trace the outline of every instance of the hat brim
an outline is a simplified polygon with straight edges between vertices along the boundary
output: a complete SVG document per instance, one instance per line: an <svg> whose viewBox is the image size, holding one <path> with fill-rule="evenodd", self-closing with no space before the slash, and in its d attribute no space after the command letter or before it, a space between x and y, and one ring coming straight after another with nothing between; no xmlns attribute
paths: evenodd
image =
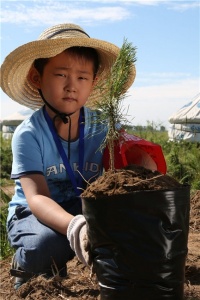
<svg viewBox="0 0 200 300"><path fill-rule="evenodd" d="M22 105L24 105L32 109L38 109L44 104L36 88L28 81L27 76L32 65L35 59L40 58L48 58L56 56L68 48L76 46L93 48L97 50L100 60L100 69L97 75L99 80L105 80L109 72L119 53L120 49L116 46L108 42L91 38L81 38L70 38L39 40L27 43L17 48L7 56L1 67L1 86L3 91L12 99ZM98 91L94 89L87 102L87 106L93 106L93 104L100 99L100 95ZM125 89L126 90L131 86L135 78L135 68L133 65L132 71L127 81Z"/></svg>

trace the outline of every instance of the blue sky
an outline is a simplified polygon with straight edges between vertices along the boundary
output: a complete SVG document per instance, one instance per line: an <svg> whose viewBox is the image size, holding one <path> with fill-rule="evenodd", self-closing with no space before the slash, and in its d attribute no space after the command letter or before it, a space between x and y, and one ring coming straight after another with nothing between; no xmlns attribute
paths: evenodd
<svg viewBox="0 0 200 300"><path fill-rule="evenodd" d="M168 119L172 114L192 99L200 90L200 83L199 79L200 69L200 1L131 0L117 1L110 0L92 1L59 1L53 0L15 1L1 1L1 63L8 54L17 47L23 44L37 39L43 30L55 24L64 23L74 23L80 25L91 37L105 40L115 44L120 47L125 37L137 48L136 79L123 103L126 112L128 107L128 118L133 125L146 125L148 121L158 125L169 126ZM1 119L24 108L10 99L1 90Z"/></svg>

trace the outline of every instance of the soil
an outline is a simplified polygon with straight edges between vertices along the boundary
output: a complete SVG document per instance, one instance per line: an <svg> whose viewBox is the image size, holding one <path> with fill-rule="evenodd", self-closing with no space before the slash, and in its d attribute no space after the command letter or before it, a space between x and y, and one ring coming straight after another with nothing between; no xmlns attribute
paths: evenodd
<svg viewBox="0 0 200 300"><path fill-rule="evenodd" d="M162 174L157 171L152 171L143 167L135 165L126 167L125 169L114 170L116 171L110 170L106 172L90 185L88 187L82 194L83 197L87 198L94 198L104 196L109 196L115 194L124 194L129 193L133 191L140 190L162 190L176 188L180 188L183 186L173 178L167 175Z"/></svg>
<svg viewBox="0 0 200 300"><path fill-rule="evenodd" d="M66 279L60 281L55 277L51 279L45 279L42 275L31 279L20 287L18 291L13 290L13 283L14 279L10 276L9 272L11 261L11 257L0 261L1 275L1 279L0 300L18 300L22 299L31 300L57 300L61 299L70 300L80 299L91 300L100 300L98 283L95 275L91 276L91 271L89 268L85 267L75 258L67 263L68 274ZM87 189L87 192L94 197L102 193L97 191L97 187L103 187L105 194L120 193L126 193L138 189L166 189L169 187L181 187L181 185L171 177L156 172L134 168L132 168L127 171L117 172L117 175L112 172L105 175L109 178L109 183L105 184L105 178L101 177ZM200 241L200 190L192 194L190 201L191 205L190 216L190 225L188 247L188 254L186 262L185 271L184 300L195 300L200 299L200 253L199 249ZM120 180L120 184L116 184L116 175ZM131 182L127 182L130 177Z"/></svg>

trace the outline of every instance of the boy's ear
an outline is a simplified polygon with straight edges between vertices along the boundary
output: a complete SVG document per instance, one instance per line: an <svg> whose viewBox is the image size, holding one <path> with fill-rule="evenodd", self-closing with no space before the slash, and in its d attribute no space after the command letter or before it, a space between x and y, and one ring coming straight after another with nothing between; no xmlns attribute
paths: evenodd
<svg viewBox="0 0 200 300"><path fill-rule="evenodd" d="M34 85L34 87L38 88L36 89L40 88L40 75L38 71L37 71L35 67L31 67L31 68L28 74L28 78L30 82Z"/></svg>

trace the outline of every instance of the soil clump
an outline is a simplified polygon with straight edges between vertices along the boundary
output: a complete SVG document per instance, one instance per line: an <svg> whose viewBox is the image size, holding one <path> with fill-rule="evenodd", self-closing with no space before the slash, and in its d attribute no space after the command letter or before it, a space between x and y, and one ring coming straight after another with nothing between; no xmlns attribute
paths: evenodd
<svg viewBox="0 0 200 300"><path fill-rule="evenodd" d="M132 165L123 169L115 170L116 171L109 170L106 172L90 185L87 188L82 194L82 197L90 198L94 197L95 198L101 196L107 196L115 194L124 194L140 190L164 190L177 188L181 188L182 186L178 181L168 175L165 175L157 171L152 171L141 166Z"/></svg>

